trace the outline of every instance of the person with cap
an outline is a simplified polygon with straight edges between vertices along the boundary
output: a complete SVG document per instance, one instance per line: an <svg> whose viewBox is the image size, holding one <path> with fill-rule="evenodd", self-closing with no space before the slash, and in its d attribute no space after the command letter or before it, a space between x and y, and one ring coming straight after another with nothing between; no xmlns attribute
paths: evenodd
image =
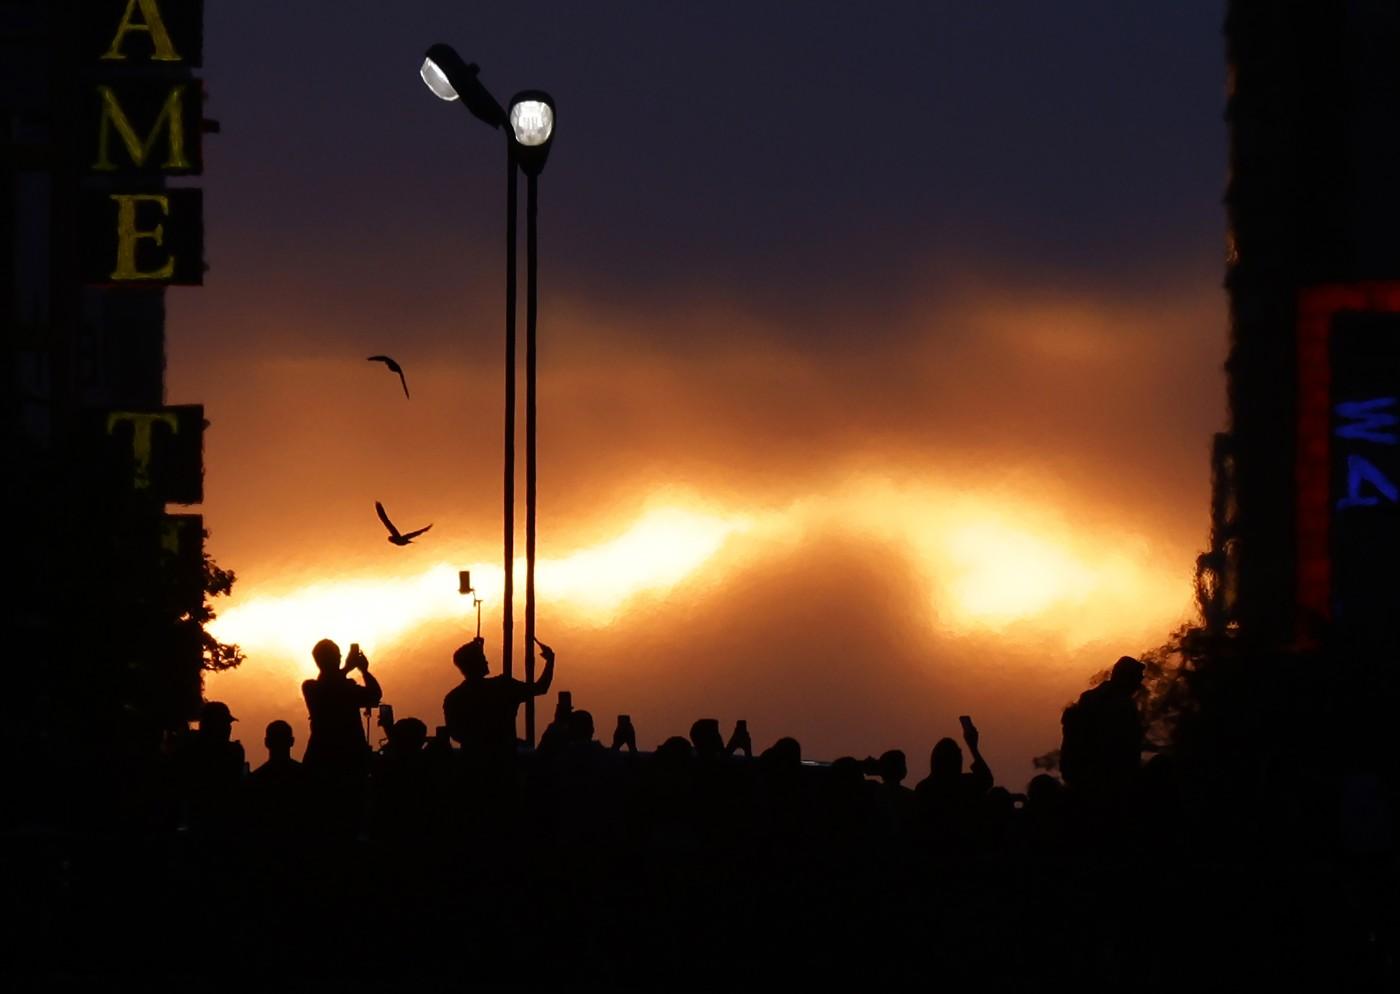
<svg viewBox="0 0 1400 994"><path fill-rule="evenodd" d="M444 697L444 721L450 736L459 743L468 759L500 759L513 755L516 743L516 720L520 704L530 698L547 694L553 679L555 654L551 647L536 640L546 664L538 679L531 684L503 675L489 677L489 664L484 653L484 640L479 636L457 648L452 660L464 680Z"/></svg>
<svg viewBox="0 0 1400 994"><path fill-rule="evenodd" d="M1081 694L1077 702L1066 708L1062 716L1062 737L1060 768L1067 787L1080 795L1105 802L1117 802L1131 785L1139 770L1145 738L1137 697L1143 685L1144 665L1133 657L1123 656L1114 665L1107 679Z"/></svg>
<svg viewBox="0 0 1400 994"><path fill-rule="evenodd" d="M176 755L177 774L185 807L185 823L188 828L199 831L213 831L225 826L232 812L236 795L245 772L245 755L242 743L231 739L232 723L237 721L226 704L219 701L209 701L202 704L197 730L186 738Z"/></svg>

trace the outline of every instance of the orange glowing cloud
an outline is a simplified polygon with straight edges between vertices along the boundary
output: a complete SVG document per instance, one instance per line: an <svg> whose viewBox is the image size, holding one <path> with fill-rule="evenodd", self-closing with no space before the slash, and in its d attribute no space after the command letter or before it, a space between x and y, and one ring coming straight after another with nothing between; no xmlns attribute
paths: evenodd
<svg viewBox="0 0 1400 994"><path fill-rule="evenodd" d="M837 535L866 541L882 555L904 556L923 580L922 598L930 627L964 634L1021 628L1071 647L1178 621L1188 608L1189 587L1182 582L1182 563L1166 567L1141 537L1077 532L1053 509L999 495L943 491L868 479L853 481L780 507L718 510L691 497L688 503L657 503L612 538L537 563L541 617L594 628L613 625L629 602L642 595L660 597L695 579L703 566L710 583L798 543L817 543ZM440 562L406 576L366 574L276 591L244 587L212 626L218 638L239 643L250 656L246 667L288 679L309 670L309 647L323 635L360 642L369 654L396 647L417 629L451 624L460 628L470 616L470 600L456 594L457 563ZM479 560L470 565L481 598L498 611L502 588L500 567ZM523 596L524 559L516 561L516 598ZM687 500L671 493L661 499Z"/></svg>

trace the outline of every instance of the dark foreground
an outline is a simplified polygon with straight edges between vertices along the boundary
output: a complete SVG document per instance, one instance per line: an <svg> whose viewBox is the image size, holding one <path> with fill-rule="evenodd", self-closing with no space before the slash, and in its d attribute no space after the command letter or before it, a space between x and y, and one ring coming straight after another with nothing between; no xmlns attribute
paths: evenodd
<svg viewBox="0 0 1400 994"><path fill-rule="evenodd" d="M467 770L451 759L377 768L368 795L300 780L170 813L149 780L127 778L118 792L83 806L90 830L12 827L3 846L6 975L30 983L119 981L157 990L178 983L258 984L258 989L371 987L391 990L498 986L761 989L859 984L859 989L1264 989L1345 990L1390 989L1397 882L1389 846L1341 838L1282 800L1278 812L1228 811L1198 805L1165 778L1104 805L1058 790L1024 799L1001 792L943 802L861 776L858 767L687 755L614 753L593 745L520 759L513 771Z"/></svg>

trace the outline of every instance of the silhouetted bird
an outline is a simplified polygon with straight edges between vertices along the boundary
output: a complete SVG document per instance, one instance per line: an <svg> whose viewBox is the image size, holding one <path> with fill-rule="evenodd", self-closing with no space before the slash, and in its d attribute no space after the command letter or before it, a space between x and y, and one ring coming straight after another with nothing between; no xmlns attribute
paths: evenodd
<svg viewBox="0 0 1400 994"><path fill-rule="evenodd" d="M388 370L399 375L406 399L410 397L405 376L402 367L392 358L386 355L376 355L367 357L367 361L374 361L384 363Z"/></svg>
<svg viewBox="0 0 1400 994"><path fill-rule="evenodd" d="M431 528L432 524L402 535L389 518L382 504L376 500L375 506L378 516L390 534L387 540L397 546L406 546L415 538L424 533Z"/></svg>

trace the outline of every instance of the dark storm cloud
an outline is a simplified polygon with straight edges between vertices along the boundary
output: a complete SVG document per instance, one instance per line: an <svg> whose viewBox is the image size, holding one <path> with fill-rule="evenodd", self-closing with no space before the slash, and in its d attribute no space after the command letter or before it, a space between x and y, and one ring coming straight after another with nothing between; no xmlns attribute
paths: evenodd
<svg viewBox="0 0 1400 994"><path fill-rule="evenodd" d="M397 334L424 339L497 326L503 186L502 141L459 109L432 99L416 76L423 49L434 39L454 42L501 99L527 85L551 89L561 107L557 145L542 183L543 285L550 292L642 303L716 294L787 319L767 326L817 343L838 331L807 320L836 308L860 309L880 336L883 316L916 286L951 281L966 269L1150 284L1160 269L1214 254L1222 230L1221 11L1218 3L1027 2L921 3L662 4L250 3L209 5L208 109L225 127L210 143L207 184L211 303L240 309L261 292L287 315L392 323ZM277 336L295 349L311 321L296 321Z"/></svg>

